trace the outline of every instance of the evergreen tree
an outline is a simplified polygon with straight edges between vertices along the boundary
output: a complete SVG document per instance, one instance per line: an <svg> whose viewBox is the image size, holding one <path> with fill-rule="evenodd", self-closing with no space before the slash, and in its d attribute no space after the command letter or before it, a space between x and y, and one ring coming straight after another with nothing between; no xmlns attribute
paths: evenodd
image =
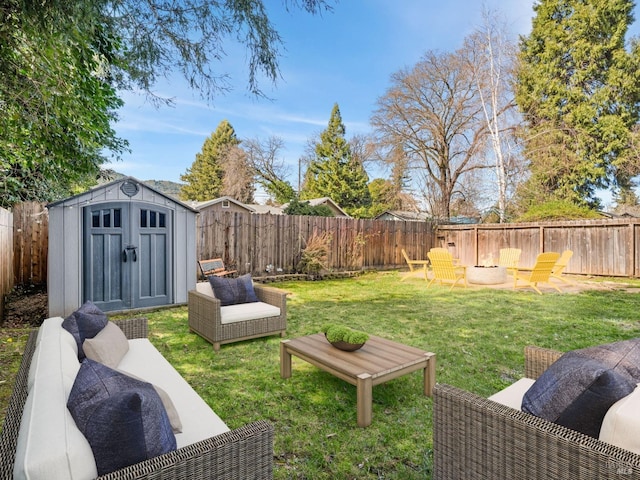
<svg viewBox="0 0 640 480"><path fill-rule="evenodd" d="M184 200L205 201L220 197L223 187L224 170L221 157L226 154L230 147L236 146L240 143L232 126L227 120L223 120L212 134L205 140L201 152L196 154L195 160L190 168L179 178L186 184L182 187L180 197Z"/></svg>
<svg viewBox="0 0 640 480"><path fill-rule="evenodd" d="M315 157L311 159L309 167L305 175L305 184L300 196L302 200L323 197L329 197L348 213L357 216L361 213L370 205L371 199L367 184L368 176L362 165L357 161L353 159L349 144L345 137L346 130L337 104L334 104L328 126L320 135L320 140L315 146Z"/></svg>
<svg viewBox="0 0 640 480"><path fill-rule="evenodd" d="M319 205L313 206L307 201L300 201L294 197L284 210L284 213L288 215L316 216L333 217L334 215L331 209L326 205Z"/></svg>
<svg viewBox="0 0 640 480"><path fill-rule="evenodd" d="M597 206L596 189L624 185L638 170L629 166L637 164L636 153L629 147L635 142L633 127L639 121L640 91L640 50L636 41L632 42L628 51L625 47L625 36L632 21L633 0L542 0L534 6L535 13L531 34L521 40L516 100L525 118L525 154L530 162L531 177L519 193L524 204L532 205L549 199L567 200L579 204Z"/></svg>

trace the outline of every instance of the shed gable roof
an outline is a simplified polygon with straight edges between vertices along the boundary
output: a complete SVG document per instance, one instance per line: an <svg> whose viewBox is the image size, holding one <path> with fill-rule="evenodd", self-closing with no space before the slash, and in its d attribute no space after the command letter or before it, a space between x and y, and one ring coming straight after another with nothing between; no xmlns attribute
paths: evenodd
<svg viewBox="0 0 640 480"><path fill-rule="evenodd" d="M98 193L102 191L106 191L115 187L120 188L124 193L123 185L128 184L135 184L170 202L174 203L183 207L190 211L197 213L197 210L176 198L166 194L142 181L130 176L127 176L110 182L98 185L90 189L85 192L52 202L47 204L47 208L55 207L65 203L73 202L74 200L78 203L82 202L84 198L91 199Z"/></svg>

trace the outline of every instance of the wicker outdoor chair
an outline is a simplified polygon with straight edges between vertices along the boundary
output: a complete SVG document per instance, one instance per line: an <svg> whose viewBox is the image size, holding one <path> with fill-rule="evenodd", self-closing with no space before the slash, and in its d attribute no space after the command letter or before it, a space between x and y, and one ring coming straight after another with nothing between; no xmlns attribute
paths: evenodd
<svg viewBox="0 0 640 480"><path fill-rule="evenodd" d="M434 480L476 479L497 480L529 479L582 480L618 480L640 479L640 455L595 439L591 437L450 385L436 384L433 391L434 407L433 422ZM525 376L534 380L560 356L561 352L535 347L525 347Z"/></svg>
<svg viewBox="0 0 640 480"><path fill-rule="evenodd" d="M188 292L188 322L190 330L212 343L215 351L219 350L222 344L241 341L265 336L278 335L284 337L287 325L286 318L286 292L280 289L254 284L254 290L259 301L280 308L280 315L226 323L223 322L221 308L221 301L213 296L208 282L201 282L196 285L197 289Z"/></svg>
<svg viewBox="0 0 640 480"><path fill-rule="evenodd" d="M99 477L98 480L153 479L225 479L229 480L244 479L273 479L273 450L274 428L268 421L260 420L195 443ZM33 330L29 336L15 382L0 435L0 480L12 480L19 431L24 407L28 392L28 374L36 343L37 330ZM144 317L113 322L120 327L128 338L145 338L147 334L147 322Z"/></svg>

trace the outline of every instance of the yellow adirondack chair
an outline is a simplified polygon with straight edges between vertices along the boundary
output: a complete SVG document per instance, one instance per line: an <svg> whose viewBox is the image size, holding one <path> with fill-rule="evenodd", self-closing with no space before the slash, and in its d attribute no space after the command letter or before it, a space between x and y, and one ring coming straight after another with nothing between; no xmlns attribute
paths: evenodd
<svg viewBox="0 0 640 480"><path fill-rule="evenodd" d="M549 281L552 270L561 255L556 252L546 252L538 255L535 265L525 273L520 270L516 269L514 275L514 289L519 288L524 288L531 287L538 293L543 294L537 287L538 283L548 283L554 288L560 292L562 292L556 285ZM518 280L520 280L526 283L523 285L518 285Z"/></svg>
<svg viewBox="0 0 640 480"><path fill-rule="evenodd" d="M429 250L435 252L446 252L450 254L451 254L450 250L446 248L442 247L433 247ZM458 258L453 258L453 262L456 266L460 264L460 259Z"/></svg>
<svg viewBox="0 0 640 480"><path fill-rule="evenodd" d="M409 268L409 273L400 280L403 281L410 277L414 273L420 273L420 269L422 271L426 281L427 277L427 268L430 260L411 260L405 250L406 249L402 249L401 251Z"/></svg>
<svg viewBox="0 0 640 480"><path fill-rule="evenodd" d="M445 249L431 249L428 253L428 257L430 261L433 277L426 288L429 288L436 280L442 284L446 282L452 282L450 290L461 280L463 281L465 287L467 287L466 272L466 266L455 265L454 260L450 252Z"/></svg>
<svg viewBox="0 0 640 480"><path fill-rule="evenodd" d="M551 276L560 280L566 283L573 284L576 283L562 276L562 274L573 254L573 251L569 250L564 250L562 254L552 269Z"/></svg>
<svg viewBox="0 0 640 480"><path fill-rule="evenodd" d="M508 273L515 274L517 270L521 253L521 249L513 248L502 248L500 252L498 265L501 266L506 267Z"/></svg>

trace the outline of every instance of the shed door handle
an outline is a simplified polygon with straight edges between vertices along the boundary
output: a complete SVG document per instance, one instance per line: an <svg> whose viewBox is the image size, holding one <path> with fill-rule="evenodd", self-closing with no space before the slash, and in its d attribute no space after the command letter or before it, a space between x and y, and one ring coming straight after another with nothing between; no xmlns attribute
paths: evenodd
<svg viewBox="0 0 640 480"><path fill-rule="evenodd" d="M127 245L123 251L123 263L126 263L128 259L128 251L132 251L132 260L133 262L137 262L137 246L131 245Z"/></svg>

